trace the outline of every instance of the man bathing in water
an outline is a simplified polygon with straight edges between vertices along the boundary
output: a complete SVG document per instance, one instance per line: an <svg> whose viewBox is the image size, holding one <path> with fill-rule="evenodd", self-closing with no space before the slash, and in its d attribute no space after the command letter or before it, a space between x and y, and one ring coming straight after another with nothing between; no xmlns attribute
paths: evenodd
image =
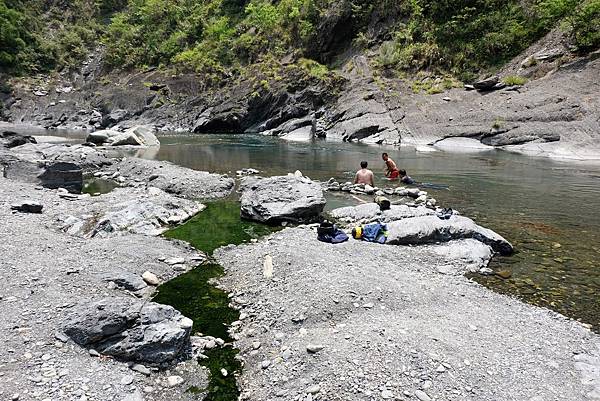
<svg viewBox="0 0 600 401"><path fill-rule="evenodd" d="M367 184L371 186L374 186L374 175L372 171L368 169L367 168L368 164L366 161L362 161L360 165L361 165L361 170L357 171L354 181L355 184Z"/></svg>
<svg viewBox="0 0 600 401"><path fill-rule="evenodd" d="M399 178L400 174L395 162L391 159L387 153L383 153L382 155L382 159L384 160L386 166L385 175L388 179L392 180L396 180Z"/></svg>

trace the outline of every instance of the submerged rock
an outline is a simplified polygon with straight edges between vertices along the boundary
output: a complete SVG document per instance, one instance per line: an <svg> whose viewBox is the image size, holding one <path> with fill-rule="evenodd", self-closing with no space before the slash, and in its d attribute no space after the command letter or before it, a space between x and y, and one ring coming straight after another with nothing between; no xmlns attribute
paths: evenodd
<svg viewBox="0 0 600 401"><path fill-rule="evenodd" d="M244 178L241 185L241 217L248 219L271 224L286 222L294 222L294 223L315 221L324 208L326 201L320 184L312 181L305 177L299 177L295 175L288 176L278 176L267 178Z"/></svg>
<svg viewBox="0 0 600 401"><path fill-rule="evenodd" d="M102 354L109 355L123 360L152 363L160 363L170 361L177 357L188 343L192 325L192 321L170 306L163 305L152 302L148 303L134 299L122 298L111 298L93 302L82 303L73 310L62 323L61 328L65 334L78 344L85 347L94 349Z"/></svg>
<svg viewBox="0 0 600 401"><path fill-rule="evenodd" d="M473 238L489 246L495 251L503 255L509 255L513 253L513 246L501 236L493 231L475 224L470 218L454 215L447 220L443 220L435 216L424 216L394 221L388 224L388 230L389 234L388 241L389 244L403 245L442 242L458 239Z"/></svg>

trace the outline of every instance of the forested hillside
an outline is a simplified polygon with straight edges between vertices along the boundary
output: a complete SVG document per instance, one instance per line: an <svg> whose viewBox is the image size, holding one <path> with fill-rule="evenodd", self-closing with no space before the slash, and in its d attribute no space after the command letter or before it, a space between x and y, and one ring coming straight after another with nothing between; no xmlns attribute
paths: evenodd
<svg viewBox="0 0 600 401"><path fill-rule="evenodd" d="M48 0L31 2L0 0L0 69L17 76L76 66L90 50L103 42L107 67L113 69L137 69L156 66L200 73L215 82L243 72L247 65L265 63L291 55L318 76L335 67L347 55L367 51L374 66L391 74L424 70L447 74L466 80L488 69L493 69L514 56L552 29L559 28L569 39L575 52L584 52L600 47L600 0L403 0L363 0L345 1L323 0L203 0Z"/></svg>

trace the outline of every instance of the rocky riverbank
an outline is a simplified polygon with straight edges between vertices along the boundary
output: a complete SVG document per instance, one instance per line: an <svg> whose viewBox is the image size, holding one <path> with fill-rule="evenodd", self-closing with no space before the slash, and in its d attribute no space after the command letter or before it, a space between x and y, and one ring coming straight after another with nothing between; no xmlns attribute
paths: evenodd
<svg viewBox="0 0 600 401"><path fill-rule="evenodd" d="M423 200L417 204L395 205L383 213L375 203L339 209L330 212L347 230L355 224L381 220L389 225L389 242L385 246L352 240L338 246L317 241L314 229L308 226L287 229L251 244L218 248L215 259L227 270L219 285L230 294L231 305L241 312L229 330L245 367L238 381L243 399L329 400L393 399L400 400L580 400L600 398L600 339L583 325L562 316L486 290L462 276L466 272L483 272L494 253L512 253L512 246L505 239L465 217L453 214L439 218L426 193ZM1 397L16 400L200 400L208 382L208 373L194 357L223 344L223 339L190 337L191 321L172 308L149 302L158 285L187 272L207 257L184 243L155 236L169 227L182 223L205 208L197 199L226 197L234 187L232 178L191 170L164 162L112 157L110 150L91 147L26 143L0 152L6 178L0 178L1 262L6 277L0 285L0 331L7 343L0 351ZM325 203L320 189L333 183L318 184L297 173L284 177L246 178L240 188L248 219L289 223L294 214L309 222L318 217ZM96 197L55 188L62 182L80 179L84 175L110 178L122 187ZM56 163L72 163L70 170L52 170ZM400 193L393 196L419 197L419 193ZM365 187L349 189L364 194Z"/></svg>
<svg viewBox="0 0 600 401"><path fill-rule="evenodd" d="M79 74L14 81L12 93L0 95L4 106L4 120L53 128L100 130L107 128L126 130L137 125L151 125L160 130L206 133L259 133L299 141L320 140L349 141L390 145L408 145L430 151L439 149L470 150L502 149L540 156L573 159L598 159L600 154L597 138L600 107L596 93L599 89L600 60L597 52L581 57L571 53L550 35L508 64L497 77L457 88L454 82L434 77L398 79L373 70L369 57L357 56L347 59L336 73L339 78L333 87L289 74L269 83L267 88L255 88L252 78L229 84L217 90L200 89L199 78L191 74L171 74L155 69L132 74L114 72L107 75L103 72L101 54L90 55ZM528 83L516 85L505 85L500 79L515 76ZM283 60L278 68L285 70Z"/></svg>

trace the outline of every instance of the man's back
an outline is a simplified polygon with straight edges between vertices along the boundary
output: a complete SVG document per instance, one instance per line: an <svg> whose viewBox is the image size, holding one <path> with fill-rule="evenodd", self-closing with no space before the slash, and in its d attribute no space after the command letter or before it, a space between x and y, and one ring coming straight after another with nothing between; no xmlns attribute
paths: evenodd
<svg viewBox="0 0 600 401"><path fill-rule="evenodd" d="M355 178L355 183L363 184L367 184L373 186L374 186L374 176L372 171L368 169L364 168L358 171L357 172Z"/></svg>

